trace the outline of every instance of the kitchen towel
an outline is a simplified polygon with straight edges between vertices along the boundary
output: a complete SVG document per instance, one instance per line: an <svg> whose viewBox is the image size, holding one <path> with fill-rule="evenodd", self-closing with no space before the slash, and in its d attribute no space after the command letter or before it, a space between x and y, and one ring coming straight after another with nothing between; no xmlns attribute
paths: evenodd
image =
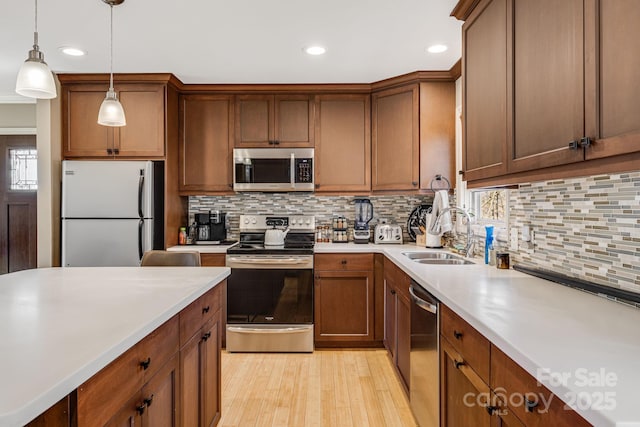
<svg viewBox="0 0 640 427"><path fill-rule="evenodd" d="M449 205L448 190L438 190L435 194L433 202L430 223L428 229L430 234L439 235L445 232L451 231L452 227L451 216L449 211L442 213L445 209L450 207Z"/></svg>

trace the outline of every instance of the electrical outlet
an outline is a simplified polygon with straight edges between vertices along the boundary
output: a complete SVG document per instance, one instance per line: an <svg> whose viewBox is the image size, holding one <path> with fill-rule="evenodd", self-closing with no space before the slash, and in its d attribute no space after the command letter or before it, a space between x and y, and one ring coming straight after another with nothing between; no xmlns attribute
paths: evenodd
<svg viewBox="0 0 640 427"><path fill-rule="evenodd" d="M513 251L517 251L518 249L518 228L516 227L512 227L510 231L510 245L509 249Z"/></svg>

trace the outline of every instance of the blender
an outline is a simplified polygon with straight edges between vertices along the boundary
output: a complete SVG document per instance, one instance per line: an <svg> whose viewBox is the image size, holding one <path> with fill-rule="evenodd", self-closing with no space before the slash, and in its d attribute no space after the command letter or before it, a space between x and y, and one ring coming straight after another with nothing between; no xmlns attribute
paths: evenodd
<svg viewBox="0 0 640 427"><path fill-rule="evenodd" d="M354 235L354 243L368 243L370 238L370 229L368 224L373 217L373 206L369 199L364 198L362 199L355 199L355 219L353 237Z"/></svg>

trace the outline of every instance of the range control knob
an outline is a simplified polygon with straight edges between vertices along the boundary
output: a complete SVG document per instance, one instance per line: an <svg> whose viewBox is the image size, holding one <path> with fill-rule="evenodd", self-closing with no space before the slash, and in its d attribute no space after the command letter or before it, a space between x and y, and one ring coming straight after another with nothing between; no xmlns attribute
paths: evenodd
<svg viewBox="0 0 640 427"><path fill-rule="evenodd" d="M249 224L249 218L245 218L244 221L245 224Z"/></svg>
<svg viewBox="0 0 640 427"><path fill-rule="evenodd" d="M397 234L395 236L395 240L400 240L401 238L401 236Z"/></svg>
<svg viewBox="0 0 640 427"><path fill-rule="evenodd" d="M296 219L291 219L291 225L295 225L296 223Z"/></svg>
<svg viewBox="0 0 640 427"><path fill-rule="evenodd" d="M381 233L378 237L379 240L384 240L384 237Z"/></svg>
<svg viewBox="0 0 640 427"><path fill-rule="evenodd" d="M254 224L258 223L257 222L256 218L255 217L251 219L251 223Z"/></svg>

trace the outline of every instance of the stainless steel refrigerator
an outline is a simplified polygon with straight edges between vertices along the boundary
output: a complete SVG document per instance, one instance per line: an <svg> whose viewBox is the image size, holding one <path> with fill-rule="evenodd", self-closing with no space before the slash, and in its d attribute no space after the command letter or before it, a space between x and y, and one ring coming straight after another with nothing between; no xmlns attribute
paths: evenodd
<svg viewBox="0 0 640 427"><path fill-rule="evenodd" d="M61 213L62 226L61 251L61 266L135 266L139 265L143 252L153 249L163 249L164 245L164 171L163 162L141 161L82 161L68 160L62 162L62 190Z"/></svg>

